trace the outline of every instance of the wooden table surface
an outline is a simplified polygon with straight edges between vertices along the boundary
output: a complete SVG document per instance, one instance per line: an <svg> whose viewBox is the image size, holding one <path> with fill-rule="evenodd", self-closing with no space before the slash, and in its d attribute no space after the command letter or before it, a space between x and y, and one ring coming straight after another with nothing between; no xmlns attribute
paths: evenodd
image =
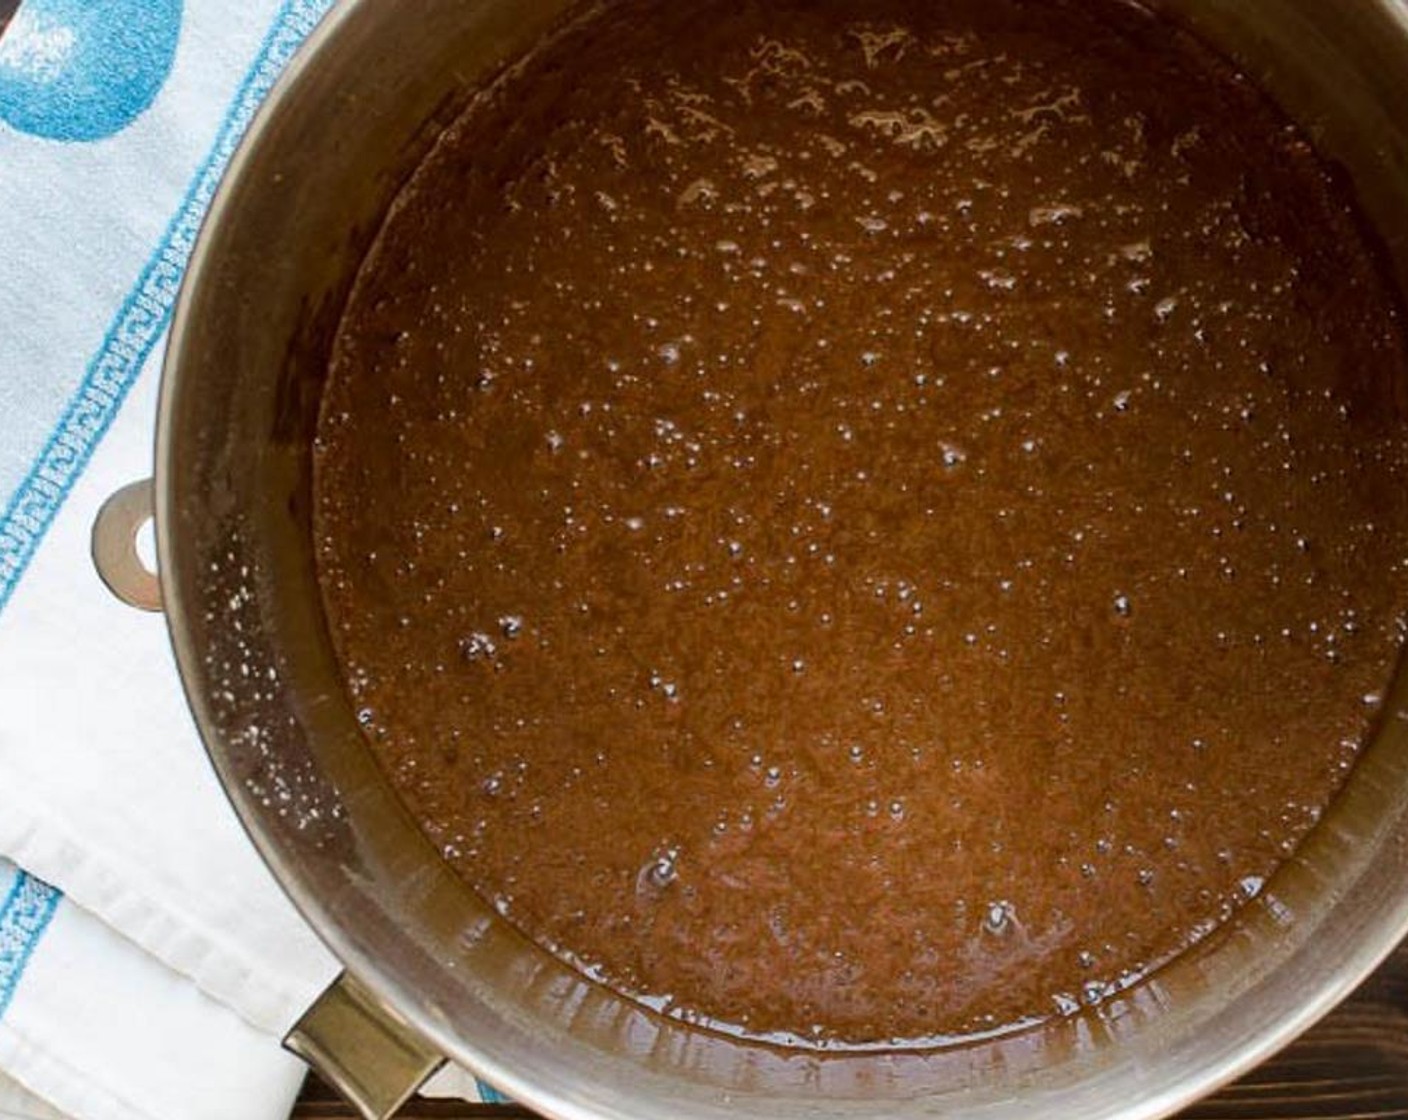
<svg viewBox="0 0 1408 1120"><path fill-rule="evenodd" d="M1245 1078L1180 1115L1187 1120L1408 1120L1408 946L1406 942L1349 1000L1290 1047ZM526 1118L534 1115L521 1108L414 1099L398 1115L405 1120L467 1120L471 1118ZM301 1120L353 1120L354 1114L325 1086L311 1078L293 1115Z"/></svg>

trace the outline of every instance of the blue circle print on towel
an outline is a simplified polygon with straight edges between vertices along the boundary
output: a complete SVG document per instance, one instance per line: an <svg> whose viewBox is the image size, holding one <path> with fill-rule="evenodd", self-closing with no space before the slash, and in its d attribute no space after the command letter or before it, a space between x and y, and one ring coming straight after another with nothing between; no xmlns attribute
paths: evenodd
<svg viewBox="0 0 1408 1120"><path fill-rule="evenodd" d="M126 127L152 103L171 70L180 29L182 0L24 0L0 41L0 120L31 135L62 141L92 141L110 136Z"/></svg>

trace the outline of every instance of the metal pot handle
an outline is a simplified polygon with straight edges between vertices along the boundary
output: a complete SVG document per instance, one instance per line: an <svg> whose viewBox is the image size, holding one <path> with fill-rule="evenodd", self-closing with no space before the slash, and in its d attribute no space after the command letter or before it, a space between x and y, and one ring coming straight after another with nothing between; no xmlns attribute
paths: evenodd
<svg viewBox="0 0 1408 1120"><path fill-rule="evenodd" d="M395 1017L346 971L314 1003L283 1040L284 1047L307 1062L329 1084L345 1097L366 1120L387 1120L445 1061L444 1057L402 1021Z"/></svg>
<svg viewBox="0 0 1408 1120"><path fill-rule="evenodd" d="M91 537L92 559L99 575L110 591L126 604L148 611L160 611L162 605L160 584L156 573L148 569L139 556L136 545L138 535L143 527L154 515L154 492L151 479L125 485L104 502L94 521Z"/></svg>

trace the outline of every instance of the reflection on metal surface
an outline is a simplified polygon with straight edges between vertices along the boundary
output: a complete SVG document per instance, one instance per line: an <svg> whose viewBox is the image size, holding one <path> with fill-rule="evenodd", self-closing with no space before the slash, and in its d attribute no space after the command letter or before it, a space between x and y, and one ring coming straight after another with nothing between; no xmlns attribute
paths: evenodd
<svg viewBox="0 0 1408 1120"><path fill-rule="evenodd" d="M404 1025L387 1014L361 986L344 974L321 996L292 1029L284 1041L285 1047L306 1061L356 1108L366 1120L386 1120L443 1062L443 1058Z"/></svg>

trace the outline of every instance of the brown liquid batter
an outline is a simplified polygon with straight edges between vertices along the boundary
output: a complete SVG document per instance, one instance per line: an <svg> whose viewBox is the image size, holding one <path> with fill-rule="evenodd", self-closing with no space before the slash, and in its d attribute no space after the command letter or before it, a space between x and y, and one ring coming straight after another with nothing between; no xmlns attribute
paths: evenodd
<svg viewBox="0 0 1408 1120"><path fill-rule="evenodd" d="M834 1043L934 1040L1006 1027L1103 999L1207 933L1252 893L1316 822L1370 730L1400 647L1408 588L1408 460L1398 396L1408 371L1400 315L1347 198L1301 136L1259 93L1179 32L1122 3L1010 0L710 0L689 4L625 0L564 30L453 127L404 192L364 268L339 333L317 451L318 538L328 618L370 741L425 831L464 877L529 934L619 989L732 1029Z"/></svg>

